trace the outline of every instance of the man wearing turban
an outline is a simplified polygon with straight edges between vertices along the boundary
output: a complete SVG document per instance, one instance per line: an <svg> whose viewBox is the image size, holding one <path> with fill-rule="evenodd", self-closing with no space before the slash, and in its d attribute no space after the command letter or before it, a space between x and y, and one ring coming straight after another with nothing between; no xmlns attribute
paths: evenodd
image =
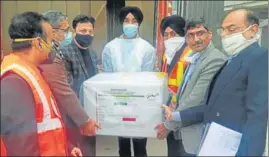
<svg viewBox="0 0 269 157"><path fill-rule="evenodd" d="M180 86L184 76L184 73L189 62L185 61L185 57L191 54L192 50L188 46L185 40L185 31L184 29L186 24L185 19L180 16L176 15L171 15L173 16L168 16L162 19L160 26L161 33L164 38L164 43L165 51L163 56L162 65L162 72L168 73L168 87L170 95L166 104L173 110L174 110L177 102L176 97L177 99L177 94L179 86ZM174 138L174 133L172 130L167 136L168 156L179 156L180 154L179 150L181 142ZM159 132L166 129L163 122L156 127L158 135L159 140L166 137L159 137L160 136Z"/></svg>
<svg viewBox="0 0 269 157"><path fill-rule="evenodd" d="M153 71L156 56L156 52L153 46L139 36L139 28L143 20L143 14L139 8L137 7L128 6L121 9L119 15L119 20L123 27L123 34L119 37L116 38L107 44L106 45L102 53L102 67L104 72L134 72L149 71ZM147 156L146 146L147 140L146 138L132 138L134 149L134 157L143 157ZM121 157L131 157L130 138L119 137L119 153Z"/></svg>

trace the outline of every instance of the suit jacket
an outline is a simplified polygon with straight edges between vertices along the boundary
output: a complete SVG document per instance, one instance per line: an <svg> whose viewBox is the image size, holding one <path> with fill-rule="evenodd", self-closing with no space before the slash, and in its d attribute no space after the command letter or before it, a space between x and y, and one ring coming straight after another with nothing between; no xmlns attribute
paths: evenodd
<svg viewBox="0 0 269 157"><path fill-rule="evenodd" d="M191 107L201 105L204 100L204 98L207 89L212 79L216 73L221 67L225 62L228 58L223 53L216 49L212 42L211 42L206 49L202 52L200 57L197 62L194 70L192 74L191 78L188 82L184 91L181 97L179 97L177 106L176 111L180 111ZM183 143L185 149L188 153L195 154L193 151L197 143L197 136L196 138L197 133L201 133L200 125L196 126L193 126L183 129L182 135ZM181 124L180 122L170 121L168 126L169 126L171 130L175 130L174 135L176 139L181 139L181 130L178 129ZM181 86L179 89L180 90Z"/></svg>
<svg viewBox="0 0 269 157"><path fill-rule="evenodd" d="M258 43L254 43L240 52L228 65L224 65L213 78L206 96L206 105L193 107L180 112L182 123L189 124L187 125L203 122L206 124L213 121L224 126L239 132L242 133L242 139L236 156L262 156L265 148L265 143L268 113L268 50L260 47Z"/></svg>
<svg viewBox="0 0 269 157"><path fill-rule="evenodd" d="M67 74L67 78L70 85L77 95L79 97L80 88L82 84L85 80L89 79L89 75L83 59L80 51L76 44L75 45L74 40L71 44L61 49L64 57L64 60ZM89 49L90 57L91 57L94 68L96 73L98 73L97 62L97 57L94 51L90 48Z"/></svg>
<svg viewBox="0 0 269 157"><path fill-rule="evenodd" d="M54 64L44 64L40 65L40 67L43 71L42 73L48 84L55 98L60 110L62 117L64 120L67 132L67 137L69 145L68 145L70 150L75 144L76 146L77 141L76 136L75 134L79 134L79 132L77 131L80 126L89 120L89 116L87 114L83 109L76 94L71 88L67 80L65 67L64 62L58 52L57 55L53 63Z"/></svg>
<svg viewBox="0 0 269 157"><path fill-rule="evenodd" d="M86 122L89 118L85 111L83 109L75 93L71 88L67 81L67 78L65 74L65 67L64 63L62 59L58 54L55 59L53 64L44 64L40 65L40 67L43 71L42 73L44 77L48 83L57 102L60 108L62 114L66 115L71 117L74 122L76 123L77 127Z"/></svg>
<svg viewBox="0 0 269 157"><path fill-rule="evenodd" d="M80 88L84 81L90 78L83 58L79 49L73 40L71 44L67 46L62 48L62 52L65 64L66 69L66 73L68 81L71 86L71 87L75 92L77 96L80 100L84 100L83 99L80 95ZM74 136L78 137L80 147L83 155L88 156L96 156L95 149L96 151L95 144L95 137L80 136L79 132L74 132ZM94 68L96 73L98 72L97 63L97 57L94 51L90 48L89 49L90 57L91 57ZM80 101L82 106L84 106L83 101Z"/></svg>

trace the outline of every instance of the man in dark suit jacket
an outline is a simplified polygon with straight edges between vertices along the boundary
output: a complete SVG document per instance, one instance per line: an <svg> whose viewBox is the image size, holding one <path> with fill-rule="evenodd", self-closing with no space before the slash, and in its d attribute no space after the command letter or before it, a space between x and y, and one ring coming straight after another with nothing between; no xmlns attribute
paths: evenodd
<svg viewBox="0 0 269 157"><path fill-rule="evenodd" d="M213 121L224 126L239 132L242 133L242 137L240 145L236 155L239 156L262 156L265 148L265 143L267 123L268 113L268 50L260 47L257 42L258 39L259 19L253 12L246 9L237 9L239 10L234 10L227 15L223 21L221 34L223 47L226 53L230 56L228 60L214 77L208 90L204 104L199 106L193 107L179 112L181 118L182 126L188 126L202 121L206 124L213 122Z"/></svg>
<svg viewBox="0 0 269 157"><path fill-rule="evenodd" d="M72 24L74 31L74 36L73 40L71 44L61 49L64 57L63 57L67 74L67 78L69 83L76 94L79 98L80 88L83 82L98 73L97 62L97 57L95 53L91 48L91 44L93 39L94 32L94 25L95 19L91 17L84 15L77 15L73 21ZM90 137L82 136L80 139L80 146L83 155L88 156L95 156L95 137Z"/></svg>
<svg viewBox="0 0 269 157"><path fill-rule="evenodd" d="M85 15L78 15L73 21L72 23L74 31L74 38L71 44L67 46L62 48L62 51L64 56L65 64L67 72L68 81L72 88L76 93L79 98L80 87L84 81L95 75L98 71L97 64L97 58L96 53L92 50L91 45L93 39L94 33L94 27L95 19L91 17L89 17Z"/></svg>

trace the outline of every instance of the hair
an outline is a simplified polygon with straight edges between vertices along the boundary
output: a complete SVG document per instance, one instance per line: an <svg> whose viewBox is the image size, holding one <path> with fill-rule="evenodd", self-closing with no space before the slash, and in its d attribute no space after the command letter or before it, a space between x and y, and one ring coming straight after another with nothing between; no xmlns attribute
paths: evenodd
<svg viewBox="0 0 269 157"><path fill-rule="evenodd" d="M60 23L64 20L67 20L67 15L65 15L61 12L50 10L50 11L43 13L43 16L47 19L48 19L49 24L51 25L53 29L55 29L59 28Z"/></svg>
<svg viewBox="0 0 269 157"><path fill-rule="evenodd" d="M24 39L35 38L40 37L46 41L46 34L42 25L43 22L47 22L47 20L43 15L36 12L25 12L15 16L11 19L11 23L9 26L9 30L8 28L9 35L12 40L17 39ZM12 50L20 50L30 48L32 47L32 41L28 41L16 42L12 41L11 46Z"/></svg>
<svg viewBox="0 0 269 157"><path fill-rule="evenodd" d="M86 15L80 14L76 16L72 22L72 25L73 29L77 29L76 28L79 23L91 23L93 25L93 29L94 27L95 19L93 17L89 17Z"/></svg>
<svg viewBox="0 0 269 157"><path fill-rule="evenodd" d="M203 18L199 17L201 18L195 18L188 20L186 25L185 30L186 32L191 29L194 28L196 28L202 26L207 30L210 30L205 22Z"/></svg>
<svg viewBox="0 0 269 157"><path fill-rule="evenodd" d="M259 27L259 18L257 14L253 11L247 8L244 8L239 7L235 8L226 13L226 14L222 21L231 13L232 13L236 11L242 10L246 11L246 19L248 26L255 24L257 24Z"/></svg>

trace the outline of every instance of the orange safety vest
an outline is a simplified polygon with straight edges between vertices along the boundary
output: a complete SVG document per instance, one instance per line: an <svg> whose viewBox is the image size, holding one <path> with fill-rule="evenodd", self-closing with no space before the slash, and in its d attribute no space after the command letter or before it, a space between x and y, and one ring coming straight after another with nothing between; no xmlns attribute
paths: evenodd
<svg viewBox="0 0 269 157"><path fill-rule="evenodd" d="M67 150L66 135L64 126L58 107L50 89L48 85L42 76L38 68L30 64L19 59L20 58L12 53L4 58L1 67L1 80L7 73L11 72L15 73L25 80L31 88L34 99L35 105L36 120L37 124L37 129L39 148L40 156L67 156ZM2 149L2 143L1 146Z"/></svg>
<svg viewBox="0 0 269 157"><path fill-rule="evenodd" d="M5 146L1 138L1 157L6 156L7 156L7 154Z"/></svg>
<svg viewBox="0 0 269 157"><path fill-rule="evenodd" d="M171 92L172 98L172 103L176 103L177 102L176 97L178 89L178 88L183 80L184 74L184 72L186 68L189 63L184 59L193 51L187 46L186 46L183 51L183 52L179 58L178 62L175 65L172 70L169 76L168 77L168 87L170 94ZM167 59L165 55L163 55L163 61L162 72L167 72L167 67L168 67L167 63Z"/></svg>

